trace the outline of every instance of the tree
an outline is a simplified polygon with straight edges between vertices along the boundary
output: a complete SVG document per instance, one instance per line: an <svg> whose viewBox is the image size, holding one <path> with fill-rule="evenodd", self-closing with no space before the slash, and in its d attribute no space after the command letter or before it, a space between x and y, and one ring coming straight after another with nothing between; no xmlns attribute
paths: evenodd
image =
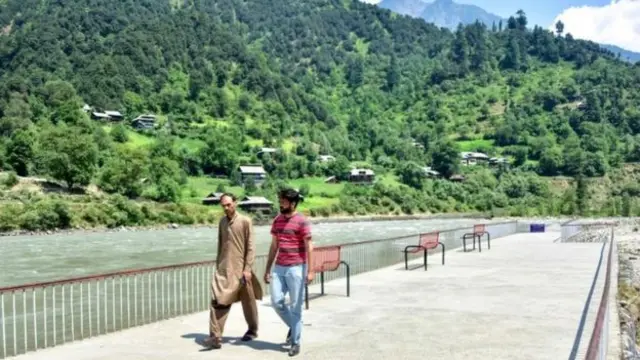
<svg viewBox="0 0 640 360"><path fill-rule="evenodd" d="M128 140L128 134L126 129L123 124L119 124L114 126L111 130L110 134L114 141L121 143L126 143Z"/></svg>
<svg viewBox="0 0 640 360"><path fill-rule="evenodd" d="M363 84L364 80L364 61L359 55L354 58L349 59L347 66L347 70L346 75L349 86L354 89L359 87Z"/></svg>
<svg viewBox="0 0 640 360"><path fill-rule="evenodd" d="M76 127L69 127L63 124L61 124L44 132L40 141L41 147L39 162L46 173L55 179L64 181L70 190L75 186L85 186L89 184L97 168L98 153L98 149L91 136L80 129Z"/></svg>
<svg viewBox="0 0 640 360"><path fill-rule="evenodd" d="M469 70L470 64L470 50L469 45L467 41L466 34L462 24L459 25L455 33L455 37L453 43L451 54L451 59L458 67L459 71L459 75L463 76L467 74Z"/></svg>
<svg viewBox="0 0 640 360"><path fill-rule="evenodd" d="M35 141L35 136L30 130L20 130L12 134L10 142L7 145L6 152L7 162L19 176L29 176L35 153L34 147Z"/></svg>
<svg viewBox="0 0 640 360"><path fill-rule="evenodd" d="M166 157L153 158L149 168L150 178L156 187L155 200L163 202L177 202L181 199L182 187L186 182L185 174L184 173L176 161Z"/></svg>
<svg viewBox="0 0 640 360"><path fill-rule="evenodd" d="M437 141L434 145L432 153L432 159L431 168L437 171L446 178L448 178L457 172L460 164L460 153L457 144L449 139L443 139Z"/></svg>
<svg viewBox="0 0 640 360"><path fill-rule="evenodd" d="M578 213L582 216L588 213L588 202L589 198L588 189L588 185L584 176L580 175L575 179L576 185L576 205Z"/></svg>
<svg viewBox="0 0 640 360"><path fill-rule="evenodd" d="M147 176L147 154L142 150L123 147L119 149L113 154L102 168L99 177L99 184L102 189L109 193L117 193L132 198L136 198L142 194L143 186L142 180Z"/></svg>
<svg viewBox="0 0 640 360"><path fill-rule="evenodd" d="M421 190L424 184L424 179L426 175L424 170L414 162L402 162L398 168L397 173L402 183L411 187Z"/></svg>
<svg viewBox="0 0 640 360"><path fill-rule="evenodd" d="M627 217L631 216L632 210L632 199L628 192L624 191L622 198L622 216Z"/></svg>
<svg viewBox="0 0 640 360"><path fill-rule="evenodd" d="M554 176L558 174L562 168L563 164L562 152L560 148L556 146L551 147L544 148L542 155L539 160L539 166L540 174L546 176Z"/></svg>
<svg viewBox="0 0 640 360"><path fill-rule="evenodd" d="M386 90L390 92L393 91L399 80L398 68L396 56L392 55L389 65L386 72Z"/></svg>
<svg viewBox="0 0 640 360"><path fill-rule="evenodd" d="M557 36L561 37L564 31L564 24L562 21L558 20L555 25L556 32Z"/></svg>

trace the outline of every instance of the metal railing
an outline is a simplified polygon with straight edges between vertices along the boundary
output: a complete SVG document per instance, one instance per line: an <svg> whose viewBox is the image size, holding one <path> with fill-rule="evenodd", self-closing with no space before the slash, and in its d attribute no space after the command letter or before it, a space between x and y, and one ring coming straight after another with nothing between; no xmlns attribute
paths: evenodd
<svg viewBox="0 0 640 360"><path fill-rule="evenodd" d="M610 304L609 300L610 292L611 272L614 250L617 252L614 233L616 222L585 222L571 221L562 225L561 238L562 242L603 243L602 253L608 247L606 258L601 255L591 289L587 298L579 327L569 359L573 360L584 354L584 360L603 360L607 358L609 339L609 320ZM586 320L589 316L590 310L597 305L597 312L593 321L593 327L590 332L585 327ZM602 295L597 303L592 301L592 296L596 291ZM590 334L588 343L582 343L582 337ZM600 271L603 264L605 264L604 274ZM598 289L597 284L601 284Z"/></svg>
<svg viewBox="0 0 640 360"><path fill-rule="evenodd" d="M611 272L614 249L616 246L614 236L614 229L612 226L609 238L609 251L608 253L604 284L593 330L586 353L585 360L593 360L598 359L603 360L607 358L608 343L609 337L609 321L610 305L609 298L611 278Z"/></svg>
<svg viewBox="0 0 640 360"><path fill-rule="evenodd" d="M109 333L178 316L207 310L211 299L210 283L215 269L215 261L192 263L125 271L84 277L0 288L0 312L1 320L0 359L77 340ZM409 236L342 244L342 259L351 265L351 276L400 263L404 261L403 249L406 245L417 244L419 234ZM440 241L450 250L461 247L463 234L474 231L472 226L440 231ZM517 233L521 228L516 221L485 224L493 239ZM266 295L270 288L263 283L263 273L266 266L266 256L256 256L254 269ZM344 269L324 274L325 281L345 277ZM313 284L320 282L317 276ZM420 257L419 253L411 257Z"/></svg>

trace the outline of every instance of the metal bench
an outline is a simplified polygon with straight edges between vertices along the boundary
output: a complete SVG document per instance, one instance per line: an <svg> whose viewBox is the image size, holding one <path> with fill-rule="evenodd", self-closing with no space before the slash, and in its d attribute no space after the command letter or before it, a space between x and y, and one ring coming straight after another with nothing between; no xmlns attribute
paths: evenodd
<svg viewBox="0 0 640 360"><path fill-rule="evenodd" d="M471 251L475 250L476 246L476 237L478 241L479 252L481 252L481 239L483 235L487 234L487 239L488 249L490 249L490 235L486 228L485 224L478 224L473 226L473 232L464 234L462 239L463 241L463 251L466 252L466 242L468 238L473 238L473 247Z"/></svg>
<svg viewBox="0 0 640 360"><path fill-rule="evenodd" d="M341 246L325 246L323 247L318 247L313 249L312 262L308 267L316 273L320 273L321 291L321 295L324 295L324 272L331 271L336 271L342 263L346 269L346 289L347 297L350 297L350 267L346 262L341 260ZM305 308L309 310L309 294L308 285L305 285Z"/></svg>
<svg viewBox="0 0 640 360"><path fill-rule="evenodd" d="M439 241L439 232L433 232L429 233L424 233L419 235L419 241L418 245L412 245L406 246L404 250L405 262L405 269L408 270L408 253L416 253L420 251L424 251L424 264L425 272L427 269L427 258L428 250L435 249L439 244L442 248L442 264L445 265L445 245Z"/></svg>

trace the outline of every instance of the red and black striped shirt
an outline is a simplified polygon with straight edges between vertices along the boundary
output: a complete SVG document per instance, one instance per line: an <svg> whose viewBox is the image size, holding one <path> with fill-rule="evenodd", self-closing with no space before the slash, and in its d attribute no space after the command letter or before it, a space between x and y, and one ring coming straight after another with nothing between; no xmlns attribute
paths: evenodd
<svg viewBox="0 0 640 360"><path fill-rule="evenodd" d="M297 213L288 218L280 213L274 220L271 229L271 234L277 238L278 254L276 260L277 265L287 266L296 265L307 263L307 259L305 239L310 237L311 233L311 227L309 222L301 213Z"/></svg>

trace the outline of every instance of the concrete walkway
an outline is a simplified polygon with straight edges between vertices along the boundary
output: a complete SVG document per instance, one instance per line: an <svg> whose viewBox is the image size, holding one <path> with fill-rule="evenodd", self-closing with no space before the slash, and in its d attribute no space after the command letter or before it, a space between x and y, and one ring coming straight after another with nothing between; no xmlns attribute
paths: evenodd
<svg viewBox="0 0 640 360"><path fill-rule="evenodd" d="M600 254L601 244L553 243L560 233L518 234L494 240L489 251L484 244L482 253L462 253L459 248L446 253L446 265L442 266L435 255L426 273L421 267L407 272L402 264L353 277L351 297L346 299L344 278L325 285L327 296L310 300L310 310L305 311L301 359L510 359L566 359L570 353L580 318ZM287 330L266 300L259 306L261 327L258 339L247 344L236 341L246 330L239 303L233 307L225 332L227 342L222 349L203 352L198 344L208 333L208 313L199 313L22 355L15 359L130 359L281 359L289 357L282 346ZM315 286L311 292L320 292ZM582 342L588 341L587 333Z"/></svg>

